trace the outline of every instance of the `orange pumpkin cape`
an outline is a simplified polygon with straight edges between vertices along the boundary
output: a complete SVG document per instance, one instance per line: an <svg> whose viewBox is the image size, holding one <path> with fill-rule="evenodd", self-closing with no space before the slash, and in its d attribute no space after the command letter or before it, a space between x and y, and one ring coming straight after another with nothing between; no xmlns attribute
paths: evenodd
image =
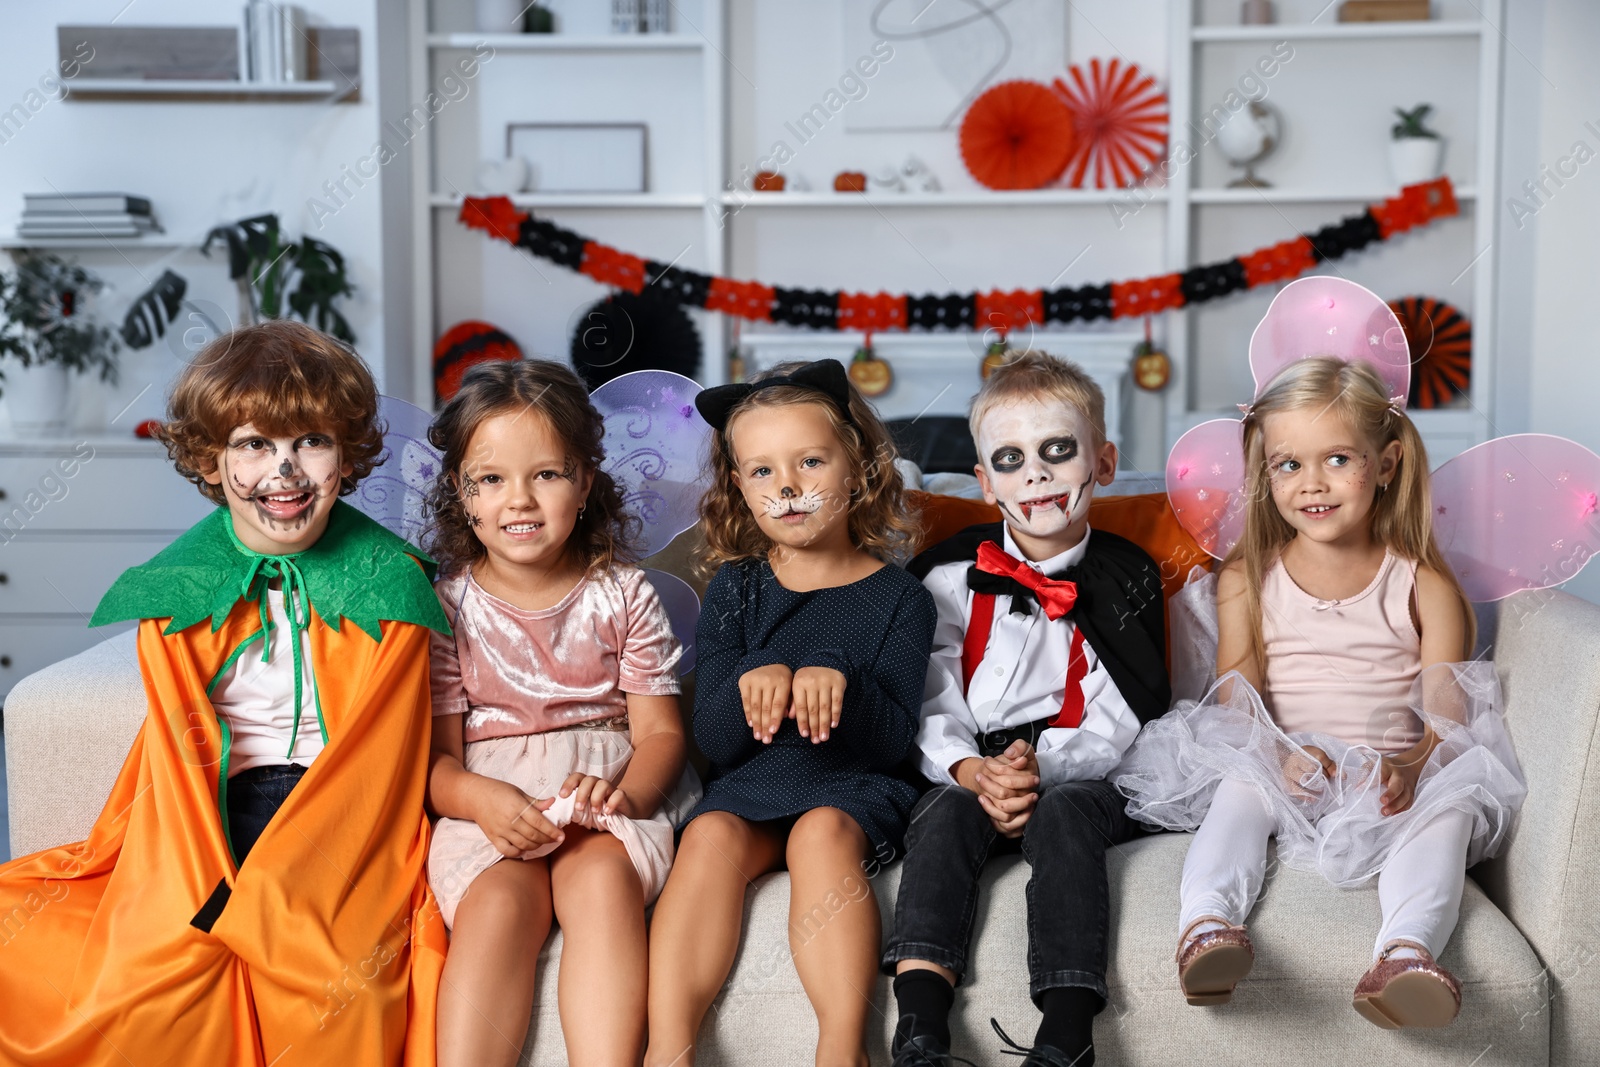
<svg viewBox="0 0 1600 1067"><path fill-rule="evenodd" d="M101 603L91 625L139 617L138 652L149 711L101 814L85 841L40 851L0 867L0 1062L81 1067L94 1064L365 1065L432 1065L435 1057L435 1003L448 939L425 877L429 830L423 807L431 726L428 674L429 629L449 630L429 583L432 561L341 501L322 539L295 557L260 556L238 543L227 508L220 508L148 563L124 573ZM317 709L326 744L240 866L235 863L225 822L229 735L207 695L236 658L264 647L264 589L273 578L304 594Z"/></svg>

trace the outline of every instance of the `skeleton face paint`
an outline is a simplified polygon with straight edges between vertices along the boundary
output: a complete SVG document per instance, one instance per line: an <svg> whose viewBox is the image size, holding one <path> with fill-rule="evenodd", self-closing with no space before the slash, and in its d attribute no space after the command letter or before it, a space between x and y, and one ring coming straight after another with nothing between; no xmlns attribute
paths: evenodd
<svg viewBox="0 0 1600 1067"><path fill-rule="evenodd" d="M331 434L314 432L292 437L267 437L248 424L234 429L217 458L217 467L205 480L223 487L237 537L248 549L268 554L289 554L309 548L321 535L344 478L353 468L343 461L341 448Z"/></svg>
<svg viewBox="0 0 1600 1067"><path fill-rule="evenodd" d="M999 506L1014 533L1046 540L1060 536L1087 514L1090 489L1096 474L1095 437L1088 419L1074 408L1056 401L1019 400L995 407L984 415L976 434L985 499Z"/></svg>

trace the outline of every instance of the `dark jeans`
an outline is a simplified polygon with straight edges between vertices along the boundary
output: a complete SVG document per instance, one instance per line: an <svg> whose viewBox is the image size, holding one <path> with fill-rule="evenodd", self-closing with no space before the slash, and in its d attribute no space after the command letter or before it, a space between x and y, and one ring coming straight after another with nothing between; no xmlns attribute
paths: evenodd
<svg viewBox="0 0 1600 1067"><path fill-rule="evenodd" d="M228 778L227 786L228 834L237 864L242 865L254 845L308 768L293 764L255 767Z"/></svg>
<svg viewBox="0 0 1600 1067"><path fill-rule="evenodd" d="M960 786L943 786L926 795L912 814L891 935L881 965L891 975L900 960L927 960L963 976L977 904L979 875L992 852L1021 850L1032 869L1026 892L1030 994L1037 1006L1048 989L1070 986L1089 988L1106 1000L1110 904L1105 855L1108 846L1124 842L1144 832L1125 812L1126 801L1108 781L1070 781L1045 790L1018 840L999 836L974 793Z"/></svg>

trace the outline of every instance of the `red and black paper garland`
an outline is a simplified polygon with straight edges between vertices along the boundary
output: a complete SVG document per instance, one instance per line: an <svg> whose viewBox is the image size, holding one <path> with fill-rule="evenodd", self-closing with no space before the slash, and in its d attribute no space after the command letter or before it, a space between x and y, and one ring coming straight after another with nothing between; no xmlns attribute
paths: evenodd
<svg viewBox="0 0 1600 1067"><path fill-rule="evenodd" d="M507 197L465 199L458 221L604 284L635 293L648 286L676 302L754 321L767 321L820 330L885 331L915 329L1012 329L1037 324L1135 317L1198 304L1235 291L1292 279L1316 265L1459 211L1448 177L1404 188L1399 195L1320 230L1223 262L1143 279L1062 289L916 296L790 289L708 275L645 259L590 240L516 208Z"/></svg>

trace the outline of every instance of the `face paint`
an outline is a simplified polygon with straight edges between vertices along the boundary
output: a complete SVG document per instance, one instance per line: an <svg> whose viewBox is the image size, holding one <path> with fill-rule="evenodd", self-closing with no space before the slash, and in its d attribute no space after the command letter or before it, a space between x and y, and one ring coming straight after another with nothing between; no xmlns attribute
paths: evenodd
<svg viewBox="0 0 1600 1067"><path fill-rule="evenodd" d="M1061 534L1085 515L1095 472L1093 457L1094 430L1085 416L1069 405L1054 401L1021 400L997 406L985 414L978 428L977 441L989 496L1016 531L1041 539Z"/></svg>
<svg viewBox="0 0 1600 1067"><path fill-rule="evenodd" d="M789 514L811 514L820 510L824 503L824 496L816 490L798 493L792 487L784 487L780 492L780 497L762 496L762 506L768 516L780 519Z"/></svg>
<svg viewBox="0 0 1600 1067"><path fill-rule="evenodd" d="M221 484L234 521L235 532L248 547L264 553L279 554L303 550L319 537L349 468L343 461L340 447L331 435L319 432L290 437L268 437L247 424L234 430L218 457L213 484Z"/></svg>

